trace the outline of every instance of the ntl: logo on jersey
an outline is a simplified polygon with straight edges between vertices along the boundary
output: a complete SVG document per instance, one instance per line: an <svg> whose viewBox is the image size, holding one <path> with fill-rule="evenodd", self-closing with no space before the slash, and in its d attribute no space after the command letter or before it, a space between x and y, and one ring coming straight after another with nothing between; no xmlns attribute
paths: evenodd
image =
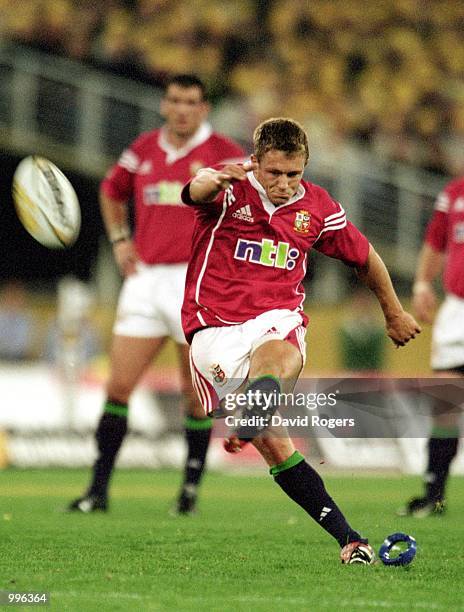
<svg viewBox="0 0 464 612"><path fill-rule="evenodd" d="M246 261L269 267L273 267L290 270L294 269L297 260L300 254L299 250L292 247L286 242L278 242L276 245L273 240L267 239L263 239L259 242L250 240L238 239L236 245L234 256L235 259Z"/></svg>

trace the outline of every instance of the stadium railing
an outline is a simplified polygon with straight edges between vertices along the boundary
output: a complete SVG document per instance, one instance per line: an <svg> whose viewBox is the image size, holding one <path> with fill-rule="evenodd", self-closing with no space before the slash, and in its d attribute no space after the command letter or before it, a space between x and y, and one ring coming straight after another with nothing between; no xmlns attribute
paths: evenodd
<svg viewBox="0 0 464 612"><path fill-rule="evenodd" d="M2 45L0 51L0 143L5 150L21 154L36 152L59 158L66 167L99 178L119 153L140 132L160 125L162 120L159 113L160 89L109 74L77 62L10 45ZM425 224L430 215L434 199L447 179L416 168L395 163L347 142L333 154L329 149L321 155L313 155L308 170L308 177L326 187L345 207L351 220L363 230L380 251L392 273L407 279L411 279ZM330 299L333 277L325 291Z"/></svg>

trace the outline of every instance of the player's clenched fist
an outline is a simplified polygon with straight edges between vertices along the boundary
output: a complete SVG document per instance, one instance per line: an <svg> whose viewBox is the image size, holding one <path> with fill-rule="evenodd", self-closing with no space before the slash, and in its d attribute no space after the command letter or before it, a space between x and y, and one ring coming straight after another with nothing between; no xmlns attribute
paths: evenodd
<svg viewBox="0 0 464 612"><path fill-rule="evenodd" d="M403 311L386 318L386 326L388 335L397 347L403 346L421 332L421 328L412 315L404 311Z"/></svg>

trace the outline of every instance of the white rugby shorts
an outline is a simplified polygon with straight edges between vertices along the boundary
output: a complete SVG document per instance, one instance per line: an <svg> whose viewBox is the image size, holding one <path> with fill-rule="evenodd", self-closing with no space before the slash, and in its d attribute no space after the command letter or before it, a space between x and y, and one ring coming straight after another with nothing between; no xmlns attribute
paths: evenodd
<svg viewBox="0 0 464 612"><path fill-rule="evenodd" d="M190 361L193 385L204 409L206 414L216 409L223 398L230 393L234 393L247 378L250 365L250 359L256 349L267 341L278 339L287 340L296 346L301 353L304 365L306 355L305 328L300 314L287 309L276 309L264 313L242 324L224 327L212 327L195 332L190 351Z"/></svg>
<svg viewBox="0 0 464 612"><path fill-rule="evenodd" d="M464 365L464 299L449 294L446 297L439 310L433 326L432 340L431 363L432 368L438 370L444 370L462 366Z"/></svg>
<svg viewBox="0 0 464 612"><path fill-rule="evenodd" d="M119 298L113 332L117 335L146 338L171 337L175 342L185 344L186 342L181 323L181 307L183 301L187 263L146 265L138 261L136 273L125 278Z"/></svg>

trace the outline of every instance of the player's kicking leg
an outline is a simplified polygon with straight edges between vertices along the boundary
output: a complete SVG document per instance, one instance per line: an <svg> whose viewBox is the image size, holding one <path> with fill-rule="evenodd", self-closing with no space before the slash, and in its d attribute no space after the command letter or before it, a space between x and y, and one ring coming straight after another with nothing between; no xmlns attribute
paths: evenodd
<svg viewBox="0 0 464 612"><path fill-rule="evenodd" d="M189 361L189 349L187 345L177 344L181 373L183 395L186 407L185 413L185 435L187 450L183 480L174 510L175 514L190 515L195 511L199 485L203 476L213 423L213 419L205 414L204 408L200 404L192 385Z"/></svg>
<svg viewBox="0 0 464 612"><path fill-rule="evenodd" d="M83 512L104 511L108 510L108 488L116 459L127 432L128 404L130 395L146 369L158 353L165 342L165 338L142 338L114 335L110 356L110 376L107 386L107 396L96 432L98 455L92 469L91 483L85 494L71 503L68 508L71 511Z"/></svg>
<svg viewBox="0 0 464 612"><path fill-rule="evenodd" d="M290 439L286 437L283 431L279 432L270 429L252 442L270 467L270 473L281 489L295 502L299 505L325 530L340 544L340 558L343 563L350 564L356 563L363 564L371 564L374 560L374 552L366 539L350 526L342 512L327 491L319 474L308 464L303 456L294 447Z"/></svg>
<svg viewBox="0 0 464 612"><path fill-rule="evenodd" d="M340 509L328 493L320 476L294 447L284 429L269 428L252 440L253 444L264 458L275 481L286 494L306 511L310 516L338 542L341 548L340 557L343 563L371 564L374 559L374 552L367 540L351 527ZM274 340L265 343L254 352L250 360L249 387L264 394L274 394L291 392L302 367L301 354L296 347L288 342L280 340Z"/></svg>

